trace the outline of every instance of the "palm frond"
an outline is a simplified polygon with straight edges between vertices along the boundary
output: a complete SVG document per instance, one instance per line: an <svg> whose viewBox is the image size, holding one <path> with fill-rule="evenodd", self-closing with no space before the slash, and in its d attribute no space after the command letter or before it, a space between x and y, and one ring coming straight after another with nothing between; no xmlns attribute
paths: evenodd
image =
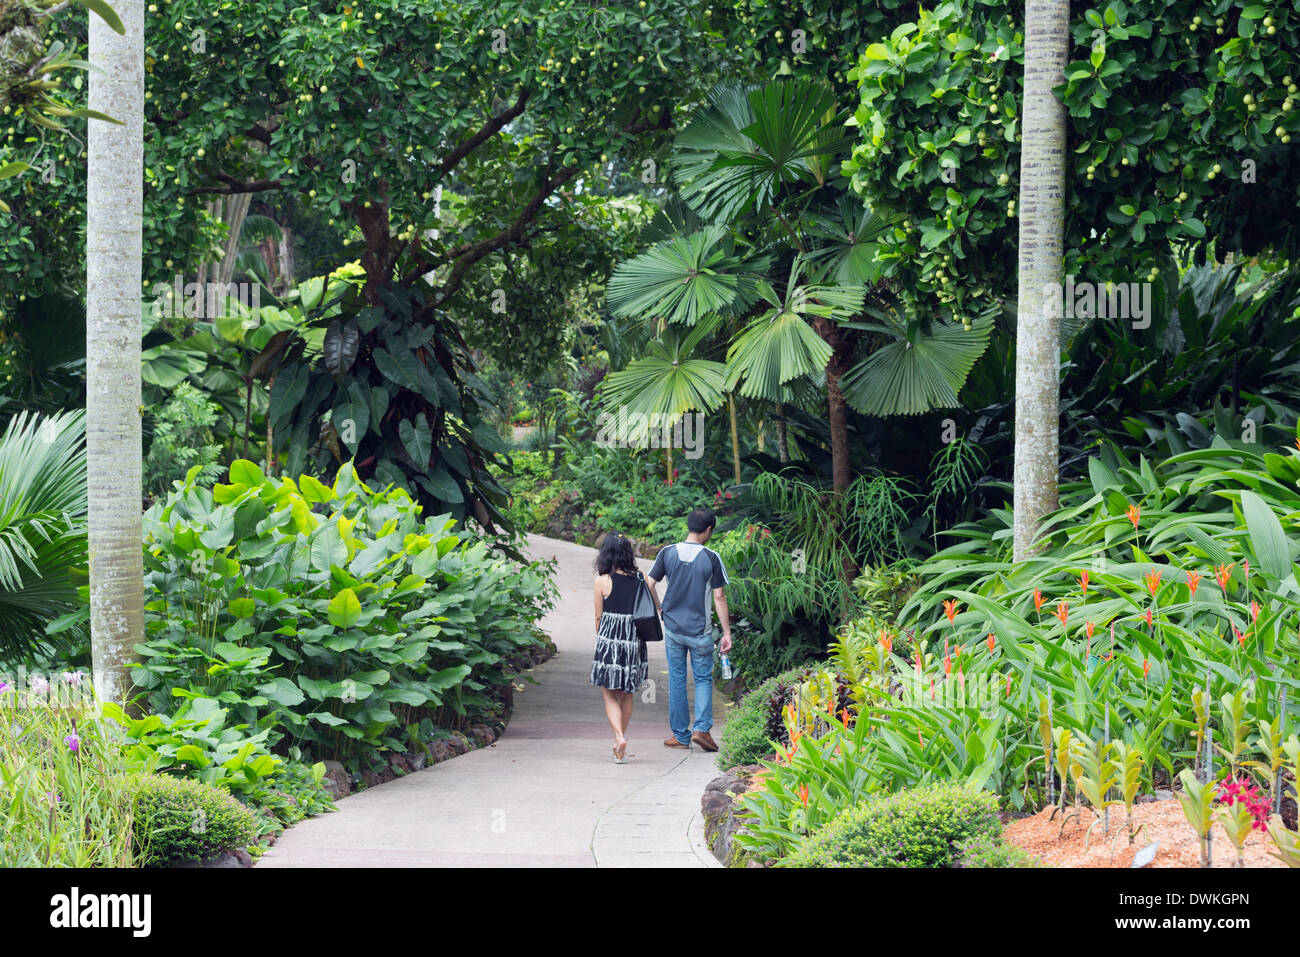
<svg viewBox="0 0 1300 957"><path fill-rule="evenodd" d="M703 316L730 308L745 287L753 287L752 265L728 253L725 244L727 233L722 226L708 226L698 232L660 243L636 257L618 264L610 275L606 290L607 305L619 317L664 317L670 323L693 325Z"/></svg>
<svg viewBox="0 0 1300 957"><path fill-rule="evenodd" d="M84 412L79 411L48 417L20 413L10 422L0 440L0 648L11 654L27 654L45 641L45 624L81 606L69 573L85 563L87 501Z"/></svg>
<svg viewBox="0 0 1300 957"><path fill-rule="evenodd" d="M935 323L931 331L918 333L913 340L901 335L894 341L876 350L846 373L840 383L844 396L851 406L864 414L882 416L919 414L940 408L959 406L958 393L975 363L987 348L993 327L991 318L980 318L967 329L960 323L948 322Z"/></svg>

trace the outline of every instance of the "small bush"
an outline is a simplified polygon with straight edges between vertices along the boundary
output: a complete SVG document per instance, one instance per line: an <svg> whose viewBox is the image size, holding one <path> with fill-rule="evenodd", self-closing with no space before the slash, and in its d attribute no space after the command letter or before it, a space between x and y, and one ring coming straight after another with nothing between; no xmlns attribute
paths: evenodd
<svg viewBox="0 0 1300 957"><path fill-rule="evenodd" d="M136 841L142 850L143 862L148 865L164 865L202 860L222 851L247 847L257 839L258 828L254 813L226 792L192 779L152 774L136 776L132 782L135 795L135 825Z"/></svg>
<svg viewBox="0 0 1300 957"><path fill-rule="evenodd" d="M772 740L786 743L786 732L781 719L781 712L799 681L805 679L811 666L800 666L767 679L744 696L736 707L730 711L720 737L717 764L723 771L741 765L754 764L773 753Z"/></svg>
<svg viewBox="0 0 1300 957"><path fill-rule="evenodd" d="M889 867L932 868L953 866L960 858L962 845L975 838L997 839L1001 832L996 798L992 793L972 791L948 782L901 791L887 796L866 800L840 814L822 829L809 836L778 866L799 867Z"/></svg>
<svg viewBox="0 0 1300 957"><path fill-rule="evenodd" d="M964 868L1039 868L1047 866L1041 859L1016 846L1003 842L999 836L982 834L964 841L959 850L957 866Z"/></svg>

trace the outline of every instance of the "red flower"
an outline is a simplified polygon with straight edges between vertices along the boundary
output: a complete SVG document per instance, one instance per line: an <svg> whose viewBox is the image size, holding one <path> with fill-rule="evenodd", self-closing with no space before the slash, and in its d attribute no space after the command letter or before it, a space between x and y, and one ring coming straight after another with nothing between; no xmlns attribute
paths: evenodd
<svg viewBox="0 0 1300 957"><path fill-rule="evenodd" d="M797 789L797 793L800 799L802 805L806 808L809 801L809 789L806 784L801 786Z"/></svg>
<svg viewBox="0 0 1300 957"><path fill-rule="evenodd" d="M1140 506L1134 505L1130 505L1126 511L1126 515L1136 531L1138 527L1140 519Z"/></svg>
<svg viewBox="0 0 1300 957"><path fill-rule="evenodd" d="M630 495L630 503L634 505L635 500L634 496Z"/></svg>
<svg viewBox="0 0 1300 957"><path fill-rule="evenodd" d="M1187 579L1187 583L1189 590L1189 597L1194 597L1200 580L1202 576L1198 573L1194 571L1189 571L1186 573Z"/></svg>
<svg viewBox="0 0 1300 957"><path fill-rule="evenodd" d="M1152 609L1147 608L1144 612L1142 616L1150 628L1153 624L1153 620Z"/></svg>
<svg viewBox="0 0 1300 957"><path fill-rule="evenodd" d="M954 599L950 599L943 602L944 611L951 625L953 623L957 609L957 601Z"/></svg>
<svg viewBox="0 0 1300 957"><path fill-rule="evenodd" d="M1041 611L1041 607L1044 602L1044 597L1038 588L1035 586L1034 593L1034 603L1036 611Z"/></svg>
<svg viewBox="0 0 1300 957"><path fill-rule="evenodd" d="M1059 601L1053 614L1060 620L1063 627L1066 625L1068 616L1068 604L1064 601Z"/></svg>
<svg viewBox="0 0 1300 957"><path fill-rule="evenodd" d="M1249 560L1244 559L1241 564L1246 581L1248 585L1248 581L1250 572L1250 564Z"/></svg>
<svg viewBox="0 0 1300 957"><path fill-rule="evenodd" d="M1009 672L1006 676L1006 694L1009 698L1011 691L1011 676Z"/></svg>
<svg viewBox="0 0 1300 957"><path fill-rule="evenodd" d="M1156 595L1161 581L1162 573L1158 570L1152 568L1144 577L1148 590L1152 596Z"/></svg>
<svg viewBox="0 0 1300 957"><path fill-rule="evenodd" d="M951 653L945 652L944 663L944 669L945 677L951 673L952 665Z"/></svg>
<svg viewBox="0 0 1300 957"><path fill-rule="evenodd" d="M986 644L991 654L995 647L996 641L995 634L990 632L986 639Z"/></svg>
<svg viewBox="0 0 1300 957"><path fill-rule="evenodd" d="M1086 597L1090 579L1088 570L1083 570L1079 579L1078 580L1082 590L1082 592Z"/></svg>
<svg viewBox="0 0 1300 957"><path fill-rule="evenodd" d="M1239 646L1244 646L1246 639L1249 634L1249 630L1243 633L1234 625L1232 625L1232 630L1238 642Z"/></svg>
<svg viewBox="0 0 1300 957"><path fill-rule="evenodd" d="M918 649L914 654L914 661L915 669L918 675L922 673L922 666L921 657Z"/></svg>
<svg viewBox="0 0 1300 957"><path fill-rule="evenodd" d="M1253 622L1257 622L1260 611L1260 606L1257 601L1252 600L1250 604L1250 609L1252 620Z"/></svg>
<svg viewBox="0 0 1300 957"><path fill-rule="evenodd" d="M729 499L733 497L732 493L728 491L725 495L725 498Z"/></svg>
<svg viewBox="0 0 1300 957"><path fill-rule="evenodd" d="M1150 663L1148 659L1144 658L1143 665L1143 670L1144 682L1149 677L1150 667Z"/></svg>
<svg viewBox="0 0 1300 957"><path fill-rule="evenodd" d="M1225 566L1221 564L1216 568L1215 575L1216 580L1220 588L1226 592L1226 588L1231 576L1231 571L1235 563Z"/></svg>

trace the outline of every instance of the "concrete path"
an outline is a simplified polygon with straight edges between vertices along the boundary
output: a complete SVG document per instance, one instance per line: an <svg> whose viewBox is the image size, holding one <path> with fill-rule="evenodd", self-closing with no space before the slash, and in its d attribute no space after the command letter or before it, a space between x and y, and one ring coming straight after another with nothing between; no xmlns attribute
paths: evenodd
<svg viewBox="0 0 1300 957"><path fill-rule="evenodd" d="M305 821L288 830L260 860L258 867L416 867L420 866L663 867L719 867L704 845L699 803L706 783L718 774L711 754L666 749L661 742L669 735L667 669L662 642L650 644L650 685L637 699L628 733L630 759L622 766L612 762L612 734L604 718L599 690L588 683L594 641L592 593L594 549L533 535L528 548L531 558L558 558L559 604L543 621L560 653L534 670L524 692L516 694L514 715L499 742L341 800L336 812ZM725 717L722 695L715 691L715 740Z"/></svg>

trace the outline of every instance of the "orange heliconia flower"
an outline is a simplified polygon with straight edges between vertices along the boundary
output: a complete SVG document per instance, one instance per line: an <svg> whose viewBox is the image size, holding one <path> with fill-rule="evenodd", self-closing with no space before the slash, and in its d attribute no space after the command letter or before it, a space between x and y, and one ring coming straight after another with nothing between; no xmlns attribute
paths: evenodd
<svg viewBox="0 0 1300 957"><path fill-rule="evenodd" d="M1198 573L1194 571L1189 571L1186 573L1187 579L1187 583L1189 590L1189 597L1194 597L1200 580L1202 576Z"/></svg>
<svg viewBox="0 0 1300 957"><path fill-rule="evenodd" d="M1250 607L1252 621L1257 622L1260 611L1260 606L1257 601L1251 600Z"/></svg>
<svg viewBox="0 0 1300 957"><path fill-rule="evenodd" d="M1157 592L1161 581L1162 573L1158 570L1152 568L1144 577L1148 590L1153 597Z"/></svg>
<svg viewBox="0 0 1300 957"><path fill-rule="evenodd" d="M879 639L887 654L892 652L893 638L883 628L880 633L880 637Z"/></svg>
<svg viewBox="0 0 1300 957"><path fill-rule="evenodd" d="M989 633L986 639L986 644L991 654L993 652L996 642L996 638L994 633Z"/></svg>
<svg viewBox="0 0 1300 957"><path fill-rule="evenodd" d="M1034 593L1034 603L1036 611L1040 611L1045 599L1039 589L1035 586Z"/></svg>
<svg viewBox="0 0 1300 957"><path fill-rule="evenodd" d="M1227 584L1231 577L1231 570L1235 567L1235 563L1225 566L1221 564L1216 568L1215 575L1216 580L1222 590L1226 591Z"/></svg>
<svg viewBox="0 0 1300 957"><path fill-rule="evenodd" d="M1243 571L1247 583L1248 585L1248 581L1250 572L1250 563L1248 559L1244 559L1241 564Z"/></svg>
<svg viewBox="0 0 1300 957"><path fill-rule="evenodd" d="M1095 624L1088 620L1085 624L1085 630L1087 637L1089 640L1092 638L1095 628Z"/></svg>
<svg viewBox="0 0 1300 957"><path fill-rule="evenodd" d="M800 799L802 805L806 808L809 801L809 789L806 784L801 786L797 789L797 793Z"/></svg>
<svg viewBox="0 0 1300 957"><path fill-rule="evenodd" d="M944 611L950 623L953 623L957 609L957 601L954 599L950 599L943 602Z"/></svg>
<svg viewBox="0 0 1300 957"><path fill-rule="evenodd" d="M943 664L945 676L949 675L951 673L952 665L952 655L946 652L945 655Z"/></svg>
<svg viewBox="0 0 1300 957"><path fill-rule="evenodd" d="M1144 658L1143 667L1143 672L1144 680L1148 679L1150 668L1150 663L1148 659Z"/></svg>
<svg viewBox="0 0 1300 957"><path fill-rule="evenodd" d="M850 726L850 714L847 708L842 709L840 713L841 722L846 730L848 730Z"/></svg>
<svg viewBox="0 0 1300 957"><path fill-rule="evenodd" d="M1139 524L1141 511L1140 506L1134 505L1130 505L1126 511L1126 517L1131 522L1136 532Z"/></svg>
<svg viewBox="0 0 1300 957"><path fill-rule="evenodd" d="M1237 629L1235 625L1232 625L1232 629L1234 634L1237 639L1239 646L1244 646L1246 639L1249 634L1249 629L1244 633Z"/></svg>
<svg viewBox="0 0 1300 957"><path fill-rule="evenodd" d="M1083 570L1079 579L1078 580L1084 595L1086 595L1088 588L1090 579L1088 570Z"/></svg>
<svg viewBox="0 0 1300 957"><path fill-rule="evenodd" d="M1068 616L1068 604L1064 601L1059 601L1053 614L1060 620L1063 627L1066 625Z"/></svg>
<svg viewBox="0 0 1300 957"><path fill-rule="evenodd" d="M1142 616L1150 628L1153 623L1152 608L1147 608L1144 612Z"/></svg>

